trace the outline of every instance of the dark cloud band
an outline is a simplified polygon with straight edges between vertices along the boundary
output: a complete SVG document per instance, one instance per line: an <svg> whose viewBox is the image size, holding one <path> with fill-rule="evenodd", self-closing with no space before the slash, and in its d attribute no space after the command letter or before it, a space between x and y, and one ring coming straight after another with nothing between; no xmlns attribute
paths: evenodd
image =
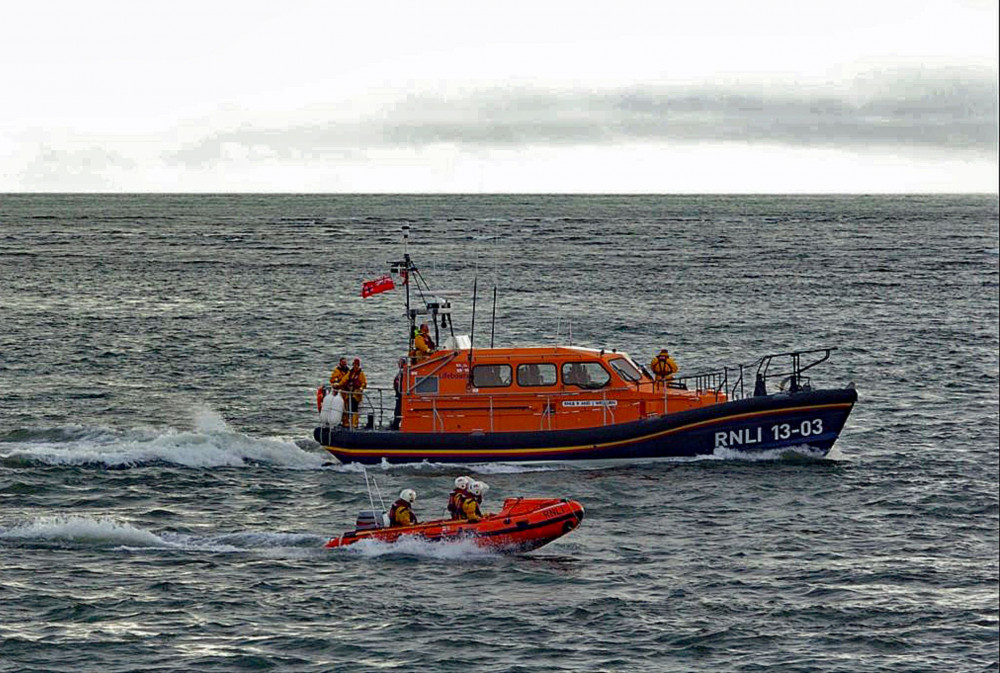
<svg viewBox="0 0 1000 673"><path fill-rule="evenodd" d="M723 85L694 87L654 86L605 91L514 89L480 90L453 97L409 96L372 118L350 123L325 123L279 129L245 129L216 133L171 155L172 161L200 165L220 159L227 144L282 159L352 155L370 149L448 145L471 149L518 146L605 145L652 141L675 142L729 142L807 147L888 148L903 151L933 151L951 155L989 157L997 154L997 73L974 70L939 70L873 74L840 88Z"/></svg>

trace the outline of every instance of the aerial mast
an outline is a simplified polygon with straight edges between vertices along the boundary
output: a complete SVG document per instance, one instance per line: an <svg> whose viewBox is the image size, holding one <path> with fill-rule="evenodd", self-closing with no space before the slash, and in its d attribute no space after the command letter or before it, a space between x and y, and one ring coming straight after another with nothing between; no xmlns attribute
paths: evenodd
<svg viewBox="0 0 1000 673"><path fill-rule="evenodd" d="M406 312L408 325L407 340L407 352L412 351L415 325L415 313L411 311L410 280L412 264L408 250L409 225L405 223L402 227L404 250L404 259L400 269L398 269L403 278L405 289Z"/></svg>

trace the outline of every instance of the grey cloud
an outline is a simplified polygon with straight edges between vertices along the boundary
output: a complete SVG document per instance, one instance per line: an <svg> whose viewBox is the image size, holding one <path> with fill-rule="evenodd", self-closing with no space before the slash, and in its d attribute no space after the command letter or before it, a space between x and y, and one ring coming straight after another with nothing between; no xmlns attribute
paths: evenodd
<svg viewBox="0 0 1000 673"><path fill-rule="evenodd" d="M997 149L997 74L973 69L873 74L840 88L747 87L732 85L687 87L653 86L604 91L515 89L480 90L456 97L410 96L363 122L318 124L281 129L244 129L218 133L171 155L176 162L200 164L220 159L227 145L246 148L248 152L288 159L347 157L367 149L449 144L468 149L546 145L600 145L648 141L761 143L805 147L879 147L900 150L930 150L955 155L995 156Z"/></svg>

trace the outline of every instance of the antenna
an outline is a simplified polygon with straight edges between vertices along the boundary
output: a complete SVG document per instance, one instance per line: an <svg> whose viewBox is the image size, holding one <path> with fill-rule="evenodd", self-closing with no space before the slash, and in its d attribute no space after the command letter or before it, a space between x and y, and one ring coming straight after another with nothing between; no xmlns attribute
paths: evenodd
<svg viewBox="0 0 1000 673"><path fill-rule="evenodd" d="M493 302L491 324L491 331L490 348L494 348L495 327L497 296L497 290L499 278L498 255L498 244L499 238L498 223L494 220L493 225L492 247L494 287L493 290Z"/></svg>
<svg viewBox="0 0 1000 673"><path fill-rule="evenodd" d="M470 337L470 344L468 357L469 365L469 380L470 386L472 381L472 363L474 343L475 318L477 298L478 274L477 274L474 281L474 292L472 312L472 321Z"/></svg>
<svg viewBox="0 0 1000 673"><path fill-rule="evenodd" d="M492 349L494 346L495 324L496 313L497 295L497 288L494 284L493 293L493 304L491 326L491 333L490 348Z"/></svg>

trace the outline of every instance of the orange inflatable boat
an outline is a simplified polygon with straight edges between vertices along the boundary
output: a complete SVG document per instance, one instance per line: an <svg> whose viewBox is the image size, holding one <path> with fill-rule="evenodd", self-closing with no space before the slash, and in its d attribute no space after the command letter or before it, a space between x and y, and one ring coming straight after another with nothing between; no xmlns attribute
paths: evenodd
<svg viewBox="0 0 1000 673"><path fill-rule="evenodd" d="M374 540L386 543L394 543L403 539L412 538L443 542L473 541L479 547L500 553L520 553L536 549L565 535L579 526L584 517L584 507L578 502L568 499L516 497L506 499L500 511L475 522L464 520L437 520L406 527L386 527L381 512L363 511L359 517L356 530L331 539L325 546L329 548L344 547L363 540Z"/></svg>

